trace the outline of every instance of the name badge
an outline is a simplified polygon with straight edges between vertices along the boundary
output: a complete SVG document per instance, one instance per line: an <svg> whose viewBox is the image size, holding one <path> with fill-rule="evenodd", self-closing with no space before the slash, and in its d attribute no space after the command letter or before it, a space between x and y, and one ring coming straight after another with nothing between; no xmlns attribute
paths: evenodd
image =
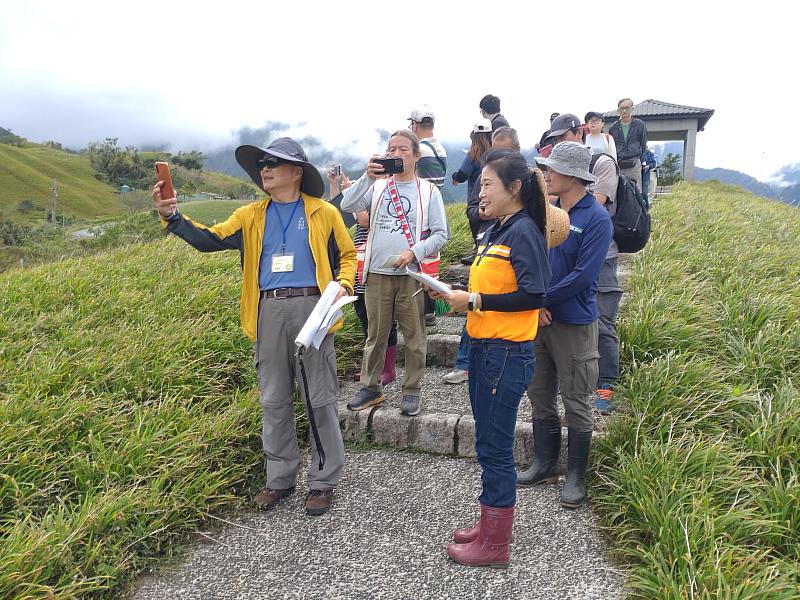
<svg viewBox="0 0 800 600"><path fill-rule="evenodd" d="M286 254L276 254L272 256L272 273L286 273L293 272L294 256L291 252Z"/></svg>

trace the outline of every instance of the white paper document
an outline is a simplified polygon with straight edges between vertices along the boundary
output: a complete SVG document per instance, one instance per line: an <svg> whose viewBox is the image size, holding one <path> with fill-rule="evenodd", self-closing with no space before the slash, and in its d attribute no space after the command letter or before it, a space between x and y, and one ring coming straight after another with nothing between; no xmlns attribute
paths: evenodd
<svg viewBox="0 0 800 600"><path fill-rule="evenodd" d="M395 268L394 266L396 262L400 259L400 255L390 255L382 265L379 266L382 268Z"/></svg>
<svg viewBox="0 0 800 600"><path fill-rule="evenodd" d="M331 327L342 315L342 307L357 300L357 296L344 296L334 302L334 298L343 287L337 282L332 280L328 285L302 328L295 341L296 346L308 349L311 345L318 349Z"/></svg>
<svg viewBox="0 0 800 600"><path fill-rule="evenodd" d="M449 285L424 273L411 271L407 267L406 274L417 280L417 281L438 292L445 294L449 293L453 290Z"/></svg>

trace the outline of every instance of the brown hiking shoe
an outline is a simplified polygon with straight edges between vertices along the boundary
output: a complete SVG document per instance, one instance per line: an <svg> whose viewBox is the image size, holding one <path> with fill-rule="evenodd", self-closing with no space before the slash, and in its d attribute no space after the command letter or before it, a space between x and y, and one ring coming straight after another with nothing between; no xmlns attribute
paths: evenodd
<svg viewBox="0 0 800 600"><path fill-rule="evenodd" d="M295 486L282 490L267 488L260 492L254 497L254 501L257 505L259 509L265 511L269 510L277 505L294 492Z"/></svg>
<svg viewBox="0 0 800 600"><path fill-rule="evenodd" d="M306 514L312 516L319 516L329 511L333 498L333 489L328 490L310 490L306 496L305 504Z"/></svg>

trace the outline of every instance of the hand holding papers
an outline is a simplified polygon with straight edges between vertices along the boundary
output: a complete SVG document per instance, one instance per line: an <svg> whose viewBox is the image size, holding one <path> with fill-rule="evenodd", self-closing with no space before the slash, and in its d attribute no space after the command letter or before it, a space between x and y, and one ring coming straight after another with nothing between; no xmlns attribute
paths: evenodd
<svg viewBox="0 0 800 600"><path fill-rule="evenodd" d="M410 276L422 284L433 290L442 294L449 294L453 289L447 284L424 273L420 272L416 272L406 269L406 274Z"/></svg>
<svg viewBox="0 0 800 600"><path fill-rule="evenodd" d="M400 255L390 255L386 260L381 266L381 268L395 268L395 263L400 259Z"/></svg>
<svg viewBox="0 0 800 600"><path fill-rule="evenodd" d="M342 307L357 300L357 296L342 296L339 300L334 300L342 287L337 281L331 281L326 288L306 322L295 340L295 344L299 347L308 349L312 345L318 349L331 327L342 315Z"/></svg>

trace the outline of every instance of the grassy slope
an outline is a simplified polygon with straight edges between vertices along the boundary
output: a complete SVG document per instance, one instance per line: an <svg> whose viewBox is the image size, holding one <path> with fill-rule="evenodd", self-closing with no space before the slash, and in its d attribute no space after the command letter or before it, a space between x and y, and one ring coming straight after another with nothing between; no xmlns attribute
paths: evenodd
<svg viewBox="0 0 800 600"><path fill-rule="evenodd" d="M52 179L57 178L59 211L63 208L69 215L81 218L90 218L120 214L123 209L119 202L119 196L113 193L113 188L96 179L87 158L42 146L30 145L20 148L0 143L0 211L10 212L23 200L29 200L42 209L51 205L51 193Z"/></svg>
<svg viewBox="0 0 800 600"><path fill-rule="evenodd" d="M264 193L248 179L247 180L222 173L204 170L197 172L198 171L188 172L191 174L199 174L199 178L198 187L199 191L209 191L217 193L227 193L232 197L236 197L235 192L245 186L249 192L259 197L263 196Z"/></svg>
<svg viewBox="0 0 800 600"><path fill-rule="evenodd" d="M51 206L51 189L53 177L57 179L59 214L63 208L68 215L81 219L115 216L125 212L124 196L114 193L114 188L96 179L87 157L76 155L34 144L26 143L22 148L0 143L0 214L16 220L26 220L24 216L16 212L16 208L22 200L31 200L40 210L29 214L30 218L41 219L44 208ZM245 189L256 194L262 193L257 187L242 179L220 173L205 171L191 171L178 167L172 167L184 178L192 181L196 190L225 194L233 196Z"/></svg>
<svg viewBox="0 0 800 600"><path fill-rule="evenodd" d="M622 409L595 454L598 472L592 495L621 557L631 562L630 588L636 598L797 598L800 594L800 299L797 289L800 282L800 211L777 203L759 199L737 188L710 183L702 185L682 185L669 197L658 201L654 209L655 233L646 251L638 256L621 322L623 380L614 393Z"/></svg>

